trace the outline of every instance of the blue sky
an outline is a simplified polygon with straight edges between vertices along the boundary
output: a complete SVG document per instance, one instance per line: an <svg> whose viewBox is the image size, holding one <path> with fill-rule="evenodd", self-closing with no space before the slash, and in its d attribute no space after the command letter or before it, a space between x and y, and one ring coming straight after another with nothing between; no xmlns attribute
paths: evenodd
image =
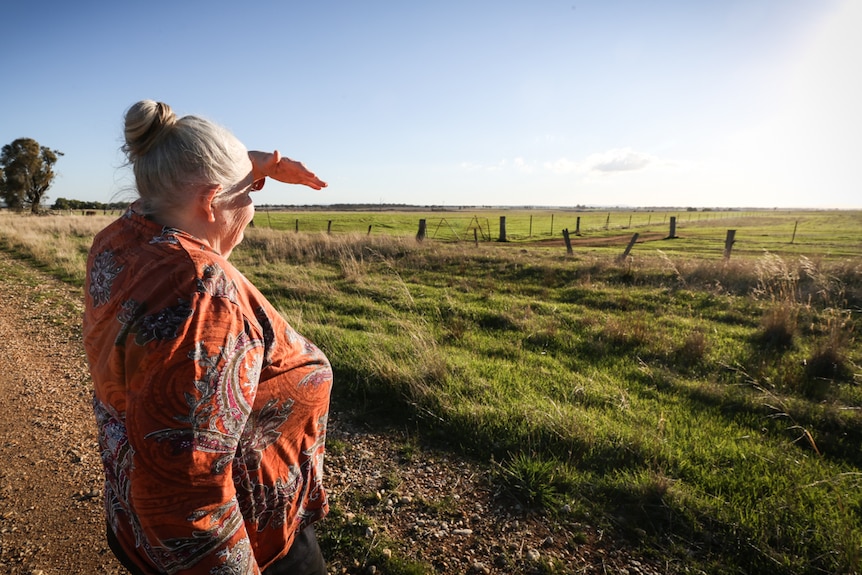
<svg viewBox="0 0 862 575"><path fill-rule="evenodd" d="M278 150L303 162L330 184L322 191L271 183L257 197L258 204L406 203L424 205L573 205L862 208L862 3L857 0L568 0L441 0L421 2L319 0L315 2L158 0L146 2L17 3L3 10L4 43L7 47L0 83L0 145L25 136L64 152L50 196L111 202L132 184L120 151L123 113L135 101L149 97L169 103L177 113L202 115L230 128L250 149Z"/></svg>

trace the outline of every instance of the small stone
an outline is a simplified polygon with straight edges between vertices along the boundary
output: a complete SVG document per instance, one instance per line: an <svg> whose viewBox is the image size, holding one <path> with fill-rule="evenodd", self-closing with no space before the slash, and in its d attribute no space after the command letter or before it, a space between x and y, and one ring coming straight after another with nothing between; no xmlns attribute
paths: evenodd
<svg viewBox="0 0 862 575"><path fill-rule="evenodd" d="M463 536L468 536L473 534L473 530L469 528L460 528L458 529L454 529L453 532L454 535Z"/></svg>
<svg viewBox="0 0 862 575"><path fill-rule="evenodd" d="M527 552L527 557L529 561L534 562L534 563L539 561L541 556L539 551L535 549L529 549Z"/></svg>
<svg viewBox="0 0 862 575"><path fill-rule="evenodd" d="M374 535L374 530L371 526L367 527L366 526L365 535L368 538L372 538Z"/></svg>
<svg viewBox="0 0 862 575"><path fill-rule="evenodd" d="M382 551L382 555L388 560L390 559L392 555L392 551L388 548L384 548Z"/></svg>

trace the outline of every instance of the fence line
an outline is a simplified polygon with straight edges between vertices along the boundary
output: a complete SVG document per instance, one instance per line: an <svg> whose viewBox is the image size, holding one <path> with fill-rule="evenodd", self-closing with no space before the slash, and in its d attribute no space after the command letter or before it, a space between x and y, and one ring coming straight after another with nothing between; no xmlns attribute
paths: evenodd
<svg viewBox="0 0 862 575"><path fill-rule="evenodd" d="M424 237L444 241L511 241L559 239L560 230L575 230L572 235L579 236L618 231L636 230L642 233L652 231L666 231L671 224L669 237L675 237L676 228L692 223L717 222L722 219L735 219L749 216L748 212L707 212L689 213L636 211L632 212L611 212L513 213L500 216L501 234L495 234L492 229L491 216L474 215L470 216L450 215L430 218L428 214L356 214L347 212L342 219L337 212L315 213L257 211L256 226L299 232L353 233L411 235L416 234L420 219L427 221Z"/></svg>

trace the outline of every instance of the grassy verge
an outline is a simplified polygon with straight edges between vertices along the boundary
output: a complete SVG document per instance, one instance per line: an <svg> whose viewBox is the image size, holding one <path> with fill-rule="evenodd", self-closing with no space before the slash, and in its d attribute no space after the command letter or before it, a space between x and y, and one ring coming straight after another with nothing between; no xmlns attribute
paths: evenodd
<svg viewBox="0 0 862 575"><path fill-rule="evenodd" d="M862 390L859 386L862 357L857 335L862 298L862 259L834 256L852 251L858 237L843 227L842 243L830 246L833 257L816 257L808 243L779 254L761 251L732 258L684 257L671 250L646 250L623 263L601 248L572 256L525 243L516 250L487 244L423 242L397 236L300 234L255 228L234 256L235 262L297 328L325 349L336 371L338 396L361 406L370 424L382 418L409 418L427 437L494 463L501 488L550 514L568 506L640 546L646 552L708 573L858 573L862 546ZM67 231L58 224L44 232L59 246L72 237L56 258L5 233L3 245L67 276L78 282L89 231Z"/></svg>
<svg viewBox="0 0 862 575"><path fill-rule="evenodd" d="M818 263L803 256L787 259L767 254L747 261L679 260L663 256L619 264L611 258L565 258L526 248L526 252L446 246L371 245L369 238L355 237L342 248L308 258L309 248L285 248L283 259L261 255L267 241L250 238L240 259L254 282L265 287L295 324L324 347L334 362L342 392L365 404L369 421L395 412L426 423L425 433L479 457L494 457L502 484L530 504L544 506L551 513L565 505L584 510L652 552L686 562L712 573L854 571L859 565L860 433L859 349L855 336L860 302L859 262ZM333 239L322 235L317 244L329 246Z"/></svg>

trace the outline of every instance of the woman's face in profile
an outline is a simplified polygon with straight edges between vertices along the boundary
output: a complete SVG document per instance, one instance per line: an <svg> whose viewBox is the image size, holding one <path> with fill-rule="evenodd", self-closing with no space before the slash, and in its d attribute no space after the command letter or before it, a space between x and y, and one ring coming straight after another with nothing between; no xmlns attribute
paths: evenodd
<svg viewBox="0 0 862 575"><path fill-rule="evenodd" d="M254 207L251 193L259 189L253 180L251 160L246 159L248 175L238 184L220 196L213 206L216 220L217 230L218 250L227 258L232 251L243 239L245 229L252 220L254 215Z"/></svg>

